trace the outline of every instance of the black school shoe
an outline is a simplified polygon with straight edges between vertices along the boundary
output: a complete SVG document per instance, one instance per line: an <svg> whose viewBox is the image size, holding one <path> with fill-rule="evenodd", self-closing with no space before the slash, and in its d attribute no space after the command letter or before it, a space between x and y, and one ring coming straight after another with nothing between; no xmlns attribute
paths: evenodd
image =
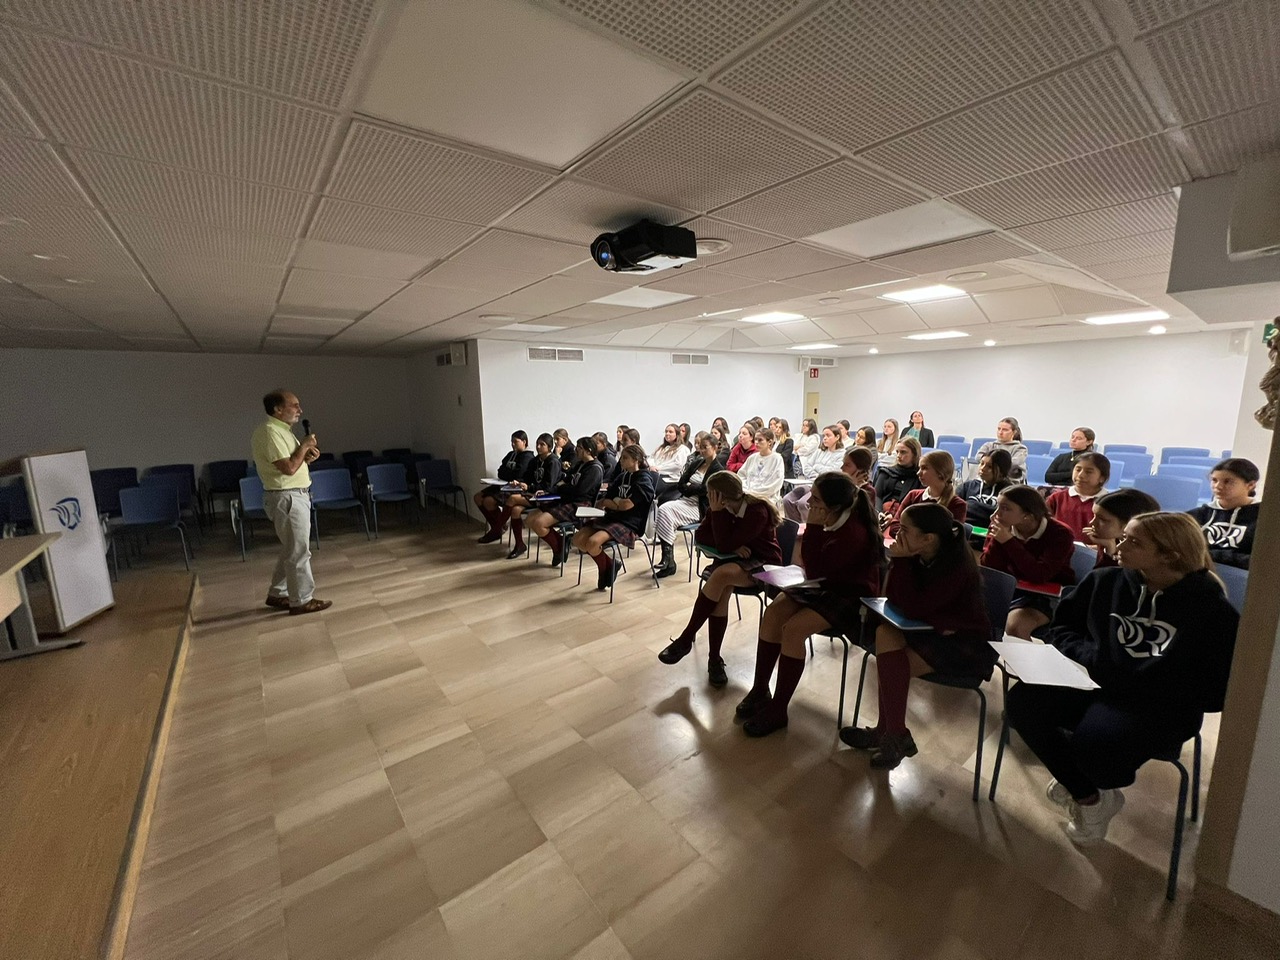
<svg viewBox="0 0 1280 960"><path fill-rule="evenodd" d="M735 718L744 721L753 717L766 706L772 702L772 697L768 691L756 694L753 688L735 708Z"/></svg>
<svg viewBox="0 0 1280 960"><path fill-rule="evenodd" d="M771 701L767 708L762 709L754 716L743 723L743 730L746 735L753 738L762 738L787 727L788 721L786 713L776 708Z"/></svg>
<svg viewBox="0 0 1280 960"><path fill-rule="evenodd" d="M873 751L870 761L870 766L875 769L891 770L896 768L902 760L917 755L918 749L909 731L903 734L895 736L887 735L882 735L879 747Z"/></svg>
<svg viewBox="0 0 1280 960"><path fill-rule="evenodd" d="M611 558L604 568L599 571L597 590L602 591L609 590L615 581L617 576L617 565Z"/></svg>
<svg viewBox="0 0 1280 960"><path fill-rule="evenodd" d="M708 661L708 681L710 685L717 688L721 688L727 685L728 679L725 667L725 663L722 658L718 657Z"/></svg>
<svg viewBox="0 0 1280 960"><path fill-rule="evenodd" d="M686 644L677 638L670 641L668 645L657 655L660 662L669 665L674 665L691 652L693 646L692 641Z"/></svg>
<svg viewBox="0 0 1280 960"><path fill-rule="evenodd" d="M520 544L513 547L513 549L508 554L507 559L515 559L527 555L529 551L527 544Z"/></svg>
<svg viewBox="0 0 1280 960"><path fill-rule="evenodd" d="M839 739L847 745L855 749L869 751L877 749L881 743L882 735L880 729L869 727L861 728L847 725L839 730Z"/></svg>

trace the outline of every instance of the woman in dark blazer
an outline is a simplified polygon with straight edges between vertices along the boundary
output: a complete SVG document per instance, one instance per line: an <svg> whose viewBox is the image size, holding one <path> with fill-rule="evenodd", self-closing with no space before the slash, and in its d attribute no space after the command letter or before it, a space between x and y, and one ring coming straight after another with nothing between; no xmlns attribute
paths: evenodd
<svg viewBox="0 0 1280 960"><path fill-rule="evenodd" d="M917 410L912 412L907 422L907 426L901 431L901 438L915 437L923 448L936 448L935 433L925 426L923 415L921 411Z"/></svg>

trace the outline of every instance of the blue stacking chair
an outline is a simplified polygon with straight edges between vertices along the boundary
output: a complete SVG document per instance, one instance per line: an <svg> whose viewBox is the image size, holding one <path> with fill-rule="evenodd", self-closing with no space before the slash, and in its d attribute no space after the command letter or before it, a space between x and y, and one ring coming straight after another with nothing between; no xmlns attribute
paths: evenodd
<svg viewBox="0 0 1280 960"><path fill-rule="evenodd" d="M466 492L464 488L454 482L452 464L450 460L424 459L415 463L415 470L419 479L419 496L424 518L428 516L427 506L430 495L449 495L453 508L456 512L458 497ZM462 496L464 511L469 519L468 497Z"/></svg>
<svg viewBox="0 0 1280 960"><path fill-rule="evenodd" d="M309 472L313 474L318 471L343 470L347 469L346 464L330 456L328 459L320 458L308 465Z"/></svg>
<svg viewBox="0 0 1280 960"><path fill-rule="evenodd" d="M197 495L198 487L195 464L162 464L150 468L140 477L140 484L145 485L157 482L161 482L161 478L173 478L177 492L181 509L185 513L190 513L191 517L196 520L198 525L203 524L203 511Z"/></svg>
<svg viewBox="0 0 1280 960"><path fill-rule="evenodd" d="M241 478L238 482L239 499L233 503L232 515L238 531L242 562L246 560L246 528L250 527L252 520L268 520L264 504L264 489L260 478L255 475Z"/></svg>
<svg viewBox="0 0 1280 960"><path fill-rule="evenodd" d="M1194 480L1200 484L1199 498L1201 502L1208 502L1212 497L1212 487L1208 472L1199 466L1190 464L1175 464L1163 463L1156 467L1156 476L1175 476Z"/></svg>
<svg viewBox="0 0 1280 960"><path fill-rule="evenodd" d="M119 494L120 490L138 486L138 473L135 467L105 468L90 471L91 486L93 490L98 514L113 517L119 517L121 512Z"/></svg>
<svg viewBox="0 0 1280 960"><path fill-rule="evenodd" d="M969 456L969 445L963 441L955 442L950 441L946 442L939 441L938 448L950 454L955 462L958 472L962 471L964 462Z"/></svg>
<svg viewBox="0 0 1280 960"><path fill-rule="evenodd" d="M1049 455L1033 455L1027 457L1025 466L1026 472L1026 483L1032 486L1040 486L1046 483L1045 473L1055 458Z"/></svg>
<svg viewBox="0 0 1280 960"><path fill-rule="evenodd" d="M1232 449L1226 449L1221 452L1221 459L1227 459L1232 457Z"/></svg>
<svg viewBox="0 0 1280 960"><path fill-rule="evenodd" d="M1071 560L1071 564L1077 585L1081 580L1095 569L1097 561L1097 547L1077 542L1074 546L1074 550Z"/></svg>
<svg viewBox="0 0 1280 960"><path fill-rule="evenodd" d="M311 474L311 496L313 508L317 513L322 510L354 510L358 511L368 539L372 539L364 507L360 500L355 498L349 473L342 470L324 470ZM312 525L316 532L316 540L319 541L318 522Z"/></svg>
<svg viewBox="0 0 1280 960"><path fill-rule="evenodd" d="M1046 440L1024 440L1023 443L1027 448L1029 455L1048 455L1052 452L1053 446L1052 441Z"/></svg>
<svg viewBox="0 0 1280 960"><path fill-rule="evenodd" d="M977 455L978 450L986 443L994 441L997 438L985 437L979 437L974 439L971 443L968 456L972 457Z"/></svg>
<svg viewBox="0 0 1280 960"><path fill-rule="evenodd" d="M7 536L14 532L28 532L33 528L33 521L25 484L21 482L0 484L0 532Z"/></svg>
<svg viewBox="0 0 1280 960"><path fill-rule="evenodd" d="M1121 485L1130 486L1133 480L1140 476L1151 474L1154 458L1151 454L1127 453L1116 453L1114 454L1106 454L1113 465L1120 463L1124 464L1124 475L1126 479Z"/></svg>
<svg viewBox="0 0 1280 960"><path fill-rule="evenodd" d="M1215 571L1226 587L1227 599L1238 612L1242 613L1248 581L1248 570L1223 564L1215 564Z"/></svg>
<svg viewBox="0 0 1280 960"><path fill-rule="evenodd" d="M939 449L945 448L945 444L951 443L958 444L964 444L967 451L967 439L960 435L939 435L935 438Z"/></svg>
<svg viewBox="0 0 1280 960"><path fill-rule="evenodd" d="M381 456L385 459L392 462L400 462L401 458L412 454L411 448L387 448L382 450Z"/></svg>
<svg viewBox="0 0 1280 960"><path fill-rule="evenodd" d="M374 522L373 531L375 537L379 536L378 502L413 503L414 497L410 491L406 467L399 463L370 464L366 469L367 486L366 490Z"/></svg>
<svg viewBox="0 0 1280 960"><path fill-rule="evenodd" d="M1170 458L1177 457L1199 457L1208 458L1212 456L1210 448L1190 447L1182 447L1174 446L1162 448L1160 463L1175 462Z"/></svg>
<svg viewBox="0 0 1280 960"><path fill-rule="evenodd" d="M248 475L249 461L241 459L208 462L205 469L207 479L201 479L199 486L199 491L206 513L212 517L216 514L216 505L218 496L233 499L240 493L239 481Z"/></svg>
<svg viewBox="0 0 1280 960"><path fill-rule="evenodd" d="M1125 444L1106 444L1101 452L1110 457L1114 453L1136 453L1145 454L1149 451L1146 445Z"/></svg>
<svg viewBox="0 0 1280 960"><path fill-rule="evenodd" d="M1172 512L1183 512L1193 509L1198 505L1200 485L1198 481L1179 477L1146 475L1137 477L1134 481L1133 487L1152 496L1160 503L1162 510Z"/></svg>
<svg viewBox="0 0 1280 960"><path fill-rule="evenodd" d="M1219 458L1213 457L1203 457L1187 455L1188 456L1175 456L1164 462L1171 465L1194 466L1207 473L1219 462Z"/></svg>
<svg viewBox="0 0 1280 960"><path fill-rule="evenodd" d="M109 528L112 540L113 565L118 577L118 564L115 545L116 534L125 531L133 531L145 529L174 529L179 533L186 570L190 570L190 561L192 557L185 534L185 526L181 517L181 509L174 484L154 483L126 489L120 491L121 518ZM138 554L142 551L139 545Z"/></svg>

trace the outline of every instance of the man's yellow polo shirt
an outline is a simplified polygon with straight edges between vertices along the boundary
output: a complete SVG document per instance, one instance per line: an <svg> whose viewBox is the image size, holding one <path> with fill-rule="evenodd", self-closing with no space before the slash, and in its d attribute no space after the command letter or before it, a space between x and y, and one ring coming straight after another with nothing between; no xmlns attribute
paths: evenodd
<svg viewBox="0 0 1280 960"><path fill-rule="evenodd" d="M258 473L266 490L304 489L310 486L309 469L304 462L292 476L282 473L275 465L275 461L289 458L300 444L288 425L275 417L269 416L252 434L252 450Z"/></svg>

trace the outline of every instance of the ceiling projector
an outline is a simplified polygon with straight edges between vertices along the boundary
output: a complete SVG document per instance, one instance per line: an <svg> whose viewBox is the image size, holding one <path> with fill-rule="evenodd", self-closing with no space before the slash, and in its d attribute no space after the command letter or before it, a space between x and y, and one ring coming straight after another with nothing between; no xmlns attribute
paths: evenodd
<svg viewBox="0 0 1280 960"><path fill-rule="evenodd" d="M690 230L675 226L665 226L645 219L616 233L601 234L591 244L591 256L602 269L620 272L653 272L682 265L696 259L697 255L695 234Z"/></svg>

